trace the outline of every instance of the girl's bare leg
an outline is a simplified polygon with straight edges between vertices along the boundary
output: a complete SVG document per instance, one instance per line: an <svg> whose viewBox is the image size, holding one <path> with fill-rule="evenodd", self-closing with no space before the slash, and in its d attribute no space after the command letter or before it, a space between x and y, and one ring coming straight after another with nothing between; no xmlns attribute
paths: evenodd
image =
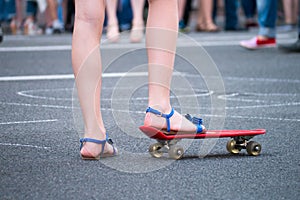
<svg viewBox="0 0 300 200"><path fill-rule="evenodd" d="M106 131L103 122L100 108L101 78L102 69L100 52L99 48L104 18L105 5L104 0L75 0L75 17L73 38L72 45L72 62L77 90L84 121L85 129L85 133L84 137L102 140L106 139ZM98 156L101 150L101 145L89 142L86 142L81 150L81 154L84 156ZM106 143L104 152L114 153L113 152L112 146Z"/></svg>
<svg viewBox="0 0 300 200"><path fill-rule="evenodd" d="M178 0L149 0L149 12L146 33L146 43L148 56L149 86L149 99L148 106L158 110L164 113L170 113L171 109L170 100L170 88L175 56L178 31ZM176 112L170 119L171 130L191 132L195 132L197 127L177 112ZM144 124L146 126L152 126L158 128L166 128L166 119L148 112L145 117Z"/></svg>
<svg viewBox="0 0 300 200"><path fill-rule="evenodd" d="M119 28L117 16L117 10L118 0L106 0L106 9L108 21L107 26L107 38L112 42L117 42L119 39L119 34L120 36L119 29Z"/></svg>

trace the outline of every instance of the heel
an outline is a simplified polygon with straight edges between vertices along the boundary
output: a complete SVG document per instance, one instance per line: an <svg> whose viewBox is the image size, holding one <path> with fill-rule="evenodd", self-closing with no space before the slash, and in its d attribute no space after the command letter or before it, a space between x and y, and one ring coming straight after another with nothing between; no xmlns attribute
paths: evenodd
<svg viewBox="0 0 300 200"><path fill-rule="evenodd" d="M112 140L113 139L111 139L107 137L105 140L99 140L91 138L81 138L80 141L80 150L81 150L84 144L84 143L89 142L95 143L101 145L102 145L102 147L100 153L96 156L85 156L81 155L81 158L84 160L99 160L101 156L101 158L107 157L111 157L117 155L117 151L113 144L114 144ZM103 154L106 143L109 143L113 148L113 154L108 153L104 153Z"/></svg>

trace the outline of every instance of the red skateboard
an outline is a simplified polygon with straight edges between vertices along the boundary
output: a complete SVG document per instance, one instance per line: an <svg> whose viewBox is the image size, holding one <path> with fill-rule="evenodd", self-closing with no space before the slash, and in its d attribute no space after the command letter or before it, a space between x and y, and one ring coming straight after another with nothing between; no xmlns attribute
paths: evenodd
<svg viewBox="0 0 300 200"><path fill-rule="evenodd" d="M228 141L226 147L229 152L233 154L238 154L242 149L246 149L246 150L249 155L256 156L260 154L261 150L261 145L254 141L250 141L254 136L259 135L265 134L266 130L262 129L252 130L209 130L203 134L184 134L168 135L161 131L155 128L147 126L141 126L140 129L144 134L153 139L157 139L157 143L153 144L149 146L149 152L152 156L157 158L161 157L164 153L168 153L170 158L177 159L181 159L184 153L184 149L176 143L182 139L198 139L221 138L228 137L233 138Z"/></svg>

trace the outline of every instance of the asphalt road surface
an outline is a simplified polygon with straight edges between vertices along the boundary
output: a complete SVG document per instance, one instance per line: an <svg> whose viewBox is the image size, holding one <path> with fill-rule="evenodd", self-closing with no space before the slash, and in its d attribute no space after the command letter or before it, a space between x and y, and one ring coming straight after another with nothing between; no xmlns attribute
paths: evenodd
<svg viewBox="0 0 300 200"><path fill-rule="evenodd" d="M82 132L82 122L74 88L71 60L71 35L43 36L38 37L6 36L0 47L0 177L0 199L232 199L299 199L300 191L299 140L300 120L300 54L280 52L277 48L249 51L238 46L239 40L251 38L256 32L255 31L243 33L192 34L179 36L171 98L173 106L182 113L189 112L204 119L204 124L210 129L252 129L263 128L267 130L267 134L253 138L262 145L262 154L256 157L250 156L244 151L237 155L231 155L225 148L229 138L210 140L183 140L182 144L187 150L182 160L174 161L166 155L159 159L150 157L147 147L155 141L144 136L137 128L142 123L147 103L147 59L144 44L129 44L128 34L124 34L119 44L109 44L103 39L102 55L105 68L103 76L102 110L107 130L120 151L119 156L98 161L82 161L79 154L79 139ZM278 43L292 42L296 37L296 33L278 33Z"/></svg>

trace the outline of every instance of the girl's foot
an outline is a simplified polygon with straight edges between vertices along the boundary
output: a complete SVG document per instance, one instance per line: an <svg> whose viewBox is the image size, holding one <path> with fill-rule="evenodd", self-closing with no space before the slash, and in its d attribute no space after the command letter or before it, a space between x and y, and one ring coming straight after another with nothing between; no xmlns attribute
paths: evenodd
<svg viewBox="0 0 300 200"><path fill-rule="evenodd" d="M113 156L118 154L117 150L114 146L113 148L112 141L110 140L96 140L96 142L94 141L88 141L89 139L89 137L87 141L83 141L88 138L84 138L82 142L82 144L80 152L82 158L85 159L100 159L100 157L108 157ZM104 144L104 149L103 147Z"/></svg>
<svg viewBox="0 0 300 200"><path fill-rule="evenodd" d="M169 118L170 120L170 134L174 134L174 132L189 133L197 133L197 126L176 111L174 111L174 114ZM147 111L144 122L144 126L149 126L162 130L167 130L167 126L168 127L166 118L163 117L152 113ZM161 113L164 113L169 114L170 113L172 109L171 108L167 110L165 110ZM202 133L206 132L205 126L201 125L202 129Z"/></svg>

